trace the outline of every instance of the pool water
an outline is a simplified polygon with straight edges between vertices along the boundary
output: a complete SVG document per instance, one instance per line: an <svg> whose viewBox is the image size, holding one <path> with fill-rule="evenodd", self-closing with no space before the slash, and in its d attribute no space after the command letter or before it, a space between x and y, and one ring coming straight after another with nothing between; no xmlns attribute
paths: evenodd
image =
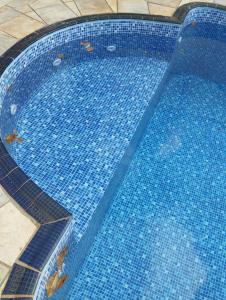
<svg viewBox="0 0 226 300"><path fill-rule="evenodd" d="M225 259L224 255L225 247L225 195L224 174L226 141L225 136L225 108L226 86L207 81L194 76L186 76L178 75L171 77L161 98L160 103L147 129L124 180L97 236L89 254L70 292L69 299L190 299L225 299Z"/></svg>
<svg viewBox="0 0 226 300"><path fill-rule="evenodd" d="M225 110L226 86L223 72L217 69L213 59L213 45L222 50L218 55L218 64L225 55L225 41L212 41L211 37L201 39L199 30L189 25L181 33L182 41L177 40L178 30L173 39L169 34L164 37L119 34L89 38L95 51L88 54L81 45L81 39L61 46L41 56L27 67L6 97L6 103L13 104L16 98L24 99L22 105L18 105L16 114L1 126L2 137L15 127L23 138L24 143L7 146L10 153L22 169L44 190L73 214L75 221L72 242L64 270L70 277L65 286L53 299L88 300L117 299L169 299L176 300L205 299L221 300L226 298L224 266L225 209L224 164L226 118ZM92 217L98 206L103 200L108 187L120 169L123 156L130 151L133 158L130 164L126 160L128 170L111 200L112 204L105 217L100 214L100 222L104 218L103 223L83 264L78 273L75 263L80 240L92 225ZM65 55L58 67L52 64L58 53ZM142 131L132 147L134 137L138 130L143 123ZM107 46L116 46L115 51L107 52ZM213 27L204 25L205 35ZM199 61L194 60L201 51L202 55ZM188 44L193 46L189 52Z"/></svg>

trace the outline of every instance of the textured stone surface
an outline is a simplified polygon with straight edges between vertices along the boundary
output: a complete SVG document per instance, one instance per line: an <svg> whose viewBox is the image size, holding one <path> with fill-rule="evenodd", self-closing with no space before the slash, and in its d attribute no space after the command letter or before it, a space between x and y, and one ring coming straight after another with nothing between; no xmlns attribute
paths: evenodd
<svg viewBox="0 0 226 300"><path fill-rule="evenodd" d="M94 0L96 1L90 0L77 0L76 2L80 11L81 11L82 15L86 15L102 13L107 13L112 12L109 6L105 0Z"/></svg>
<svg viewBox="0 0 226 300"><path fill-rule="evenodd" d="M8 196L4 191L0 185L0 208L4 205L9 201L9 197Z"/></svg>
<svg viewBox="0 0 226 300"><path fill-rule="evenodd" d="M13 204L13 203L9 202L0 208L0 261L10 266L13 264L35 232L36 231L36 227L32 221L26 216Z"/></svg>
<svg viewBox="0 0 226 300"><path fill-rule="evenodd" d="M123 12L140 13L147 14L149 13L148 9L148 5L146 1L144 0L138 0L140 1L134 0L118 0L118 10L119 12Z"/></svg>
<svg viewBox="0 0 226 300"><path fill-rule="evenodd" d="M15 17L0 25L0 31L2 31L10 35L15 38L22 38L27 35L43 27L43 23L40 22L33 19L22 14L16 17Z"/></svg>
<svg viewBox="0 0 226 300"><path fill-rule="evenodd" d="M15 43L16 39L20 39L46 25L67 19L83 15L124 12L139 13L158 15L172 16L178 6L193 2L198 2L217 3L222 5L226 5L226 0L155 0L0 0L0 55L14 43Z"/></svg>
<svg viewBox="0 0 226 300"><path fill-rule="evenodd" d="M150 14L157 15L168 16L172 16L175 11L175 8L159 5L157 4L149 3L149 8Z"/></svg>

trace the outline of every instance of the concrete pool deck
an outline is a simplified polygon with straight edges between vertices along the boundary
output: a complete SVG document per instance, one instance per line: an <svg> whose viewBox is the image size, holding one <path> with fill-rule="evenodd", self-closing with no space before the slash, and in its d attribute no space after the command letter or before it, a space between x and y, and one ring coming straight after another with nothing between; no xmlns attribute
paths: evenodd
<svg viewBox="0 0 226 300"><path fill-rule="evenodd" d="M12 266L17 259L21 254L26 247L28 243L34 235L38 228L38 224L37 224L15 204L12 198L10 198L0 185L0 296Z"/></svg>
<svg viewBox="0 0 226 300"><path fill-rule="evenodd" d="M0 55L3 53L20 39L33 32L43 27L53 23L75 17L93 14L125 12L128 13L138 13L168 16L172 16L175 11L178 7L188 3L199 2L213 3L222 5L226 5L226 0L208 0L204 1L198 0L194 1L188 0L0 0Z"/></svg>

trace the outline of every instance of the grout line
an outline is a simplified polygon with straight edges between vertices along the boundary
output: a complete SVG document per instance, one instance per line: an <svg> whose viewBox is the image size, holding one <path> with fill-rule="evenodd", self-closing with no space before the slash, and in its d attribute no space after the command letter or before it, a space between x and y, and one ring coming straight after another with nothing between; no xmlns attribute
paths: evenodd
<svg viewBox="0 0 226 300"><path fill-rule="evenodd" d="M41 273L41 271L31 266L26 263L23 262L18 259L14 262L21 266L36 272ZM26 250L26 249L27 248L23 249Z"/></svg>
<svg viewBox="0 0 226 300"><path fill-rule="evenodd" d="M77 4L75 0L72 0L76 6L80 14L81 17L82 15L82 13Z"/></svg>
<svg viewBox="0 0 226 300"><path fill-rule="evenodd" d="M7 156L10 156L9 153L5 153L7 154L2 154L4 155L0 156L0 161L3 157ZM1 31L1 30L0 29L0 31Z"/></svg>
<svg viewBox="0 0 226 300"><path fill-rule="evenodd" d="M148 2L148 3L159 6L165 8L170 8L175 10L178 8L176 7L175 7L164 5L157 3L152 2ZM149 8L149 5L148 6Z"/></svg>
<svg viewBox="0 0 226 300"><path fill-rule="evenodd" d="M0 27L0 31L4 32L6 34L15 39L17 39L17 41L21 40L21 38L16 37L18 36L13 35L10 33L9 33L3 29L1 28ZM9 48L5 49L7 50L11 48L10 46ZM5 23L1 24L2 25Z"/></svg>
<svg viewBox="0 0 226 300"><path fill-rule="evenodd" d="M21 297L26 298L32 298L33 300L33 295L22 294L16 295L18 294L11 294L13 295L9 294L11 295L7 294L8 295L3 294L5 295L0 295L1 296L5 298L6 299L12 299L13 296L13 299L21 299Z"/></svg>
<svg viewBox="0 0 226 300"><path fill-rule="evenodd" d="M16 194L25 184L31 180L31 178L29 178L18 188L12 195Z"/></svg>
<svg viewBox="0 0 226 300"><path fill-rule="evenodd" d="M40 196L41 195L45 192L43 190L32 200L36 201Z"/></svg>
<svg viewBox="0 0 226 300"><path fill-rule="evenodd" d="M0 209L6 205L6 204L10 203L10 200L7 200L5 203L0 206Z"/></svg>
<svg viewBox="0 0 226 300"><path fill-rule="evenodd" d="M149 15L151 15L150 6L149 7L149 2L145 2L147 3Z"/></svg>
<svg viewBox="0 0 226 300"><path fill-rule="evenodd" d="M170 4L166 4L158 3L157 1L155 2L151 2L154 0L150 0L146 1L146 3L155 4L160 6L174 8L175 10L180 7L180 5L183 0L182 0L177 4L179 5L174 6L170 6ZM195 2L195 0L193 1L190 3ZM204 0L203 0L204 2L206 1Z"/></svg>
<svg viewBox="0 0 226 300"><path fill-rule="evenodd" d="M9 5L7 6L11 8L22 15L26 16L26 17L34 20L38 22L43 23L39 20L37 20L32 17L27 15L27 14L22 12L18 10L13 7L12 7ZM27 13L31 12L35 12L47 26L48 24L41 18L42 17L38 15L35 10L31 7L29 3L27 4L30 8L32 10Z"/></svg>
<svg viewBox="0 0 226 300"><path fill-rule="evenodd" d="M9 176L12 172L18 168L20 167L18 166L15 167L7 173L4 177L0 178L0 180L2 180Z"/></svg>
<svg viewBox="0 0 226 300"><path fill-rule="evenodd" d="M11 266L7 264L1 260L0 259L0 264L1 264L7 267L7 268L11 268Z"/></svg>
<svg viewBox="0 0 226 300"><path fill-rule="evenodd" d="M14 36L6 31L4 29L0 28L0 31L13 38L17 40L18 42L19 38L15 36ZM6 23L2 23L0 26L4 24ZM8 47L7 50L9 49ZM12 17L12 19L13 19L13 18ZM10 18L10 20L11 20L11 19Z"/></svg>
<svg viewBox="0 0 226 300"><path fill-rule="evenodd" d="M77 14L66 4L69 2L64 2L61 0L60 0L63 5L67 8L73 13L76 18L77 16Z"/></svg>
<svg viewBox="0 0 226 300"><path fill-rule="evenodd" d="M105 0L105 2L110 9L113 14L114 12L112 8L108 2L109 1Z"/></svg>
<svg viewBox="0 0 226 300"><path fill-rule="evenodd" d="M43 225L45 225L55 223L59 221L66 220L70 219L72 217L70 216L66 217L65 217L52 221L42 224Z"/></svg>
<svg viewBox="0 0 226 300"><path fill-rule="evenodd" d="M35 15L36 13L38 17L43 21L45 25L48 25L48 23L37 13L35 9L33 9L31 5L28 3L28 5L31 9L33 13L34 11ZM32 17L31 16L31 18L32 18ZM34 18L33 17L33 19L34 19ZM36 21L37 21L37 20L36 19Z"/></svg>

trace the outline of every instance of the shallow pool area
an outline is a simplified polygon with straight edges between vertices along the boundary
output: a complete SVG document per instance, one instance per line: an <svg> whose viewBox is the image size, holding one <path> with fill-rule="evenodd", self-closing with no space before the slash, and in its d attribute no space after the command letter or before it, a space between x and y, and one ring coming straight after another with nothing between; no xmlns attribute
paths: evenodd
<svg viewBox="0 0 226 300"><path fill-rule="evenodd" d="M4 167L0 174L0 182L3 187L38 225L39 229L17 261L2 296L16 295L20 300L25 295L39 300L49 298L59 300L141 299L146 300L164 299L174 300L206 299L221 300L226 298L225 281L225 195L226 108L225 104L226 92L226 13L220 9L197 7L185 13L183 21L150 19L144 16L132 16L105 17L101 20L88 20L66 26L43 36L21 53L5 71L0 79L1 113L1 149L0 164ZM16 277L19 271L22 285Z"/></svg>
<svg viewBox="0 0 226 300"><path fill-rule="evenodd" d="M58 69L33 92L26 103L15 116L15 123L25 141L10 148L12 155L25 172L46 192L73 213L76 221L76 230L79 238L84 232L96 206L101 199L125 151L128 146L141 118L166 70L168 62L154 58L138 56L130 58L116 57L91 60L80 63L70 64ZM114 85L114 92L111 91Z"/></svg>

